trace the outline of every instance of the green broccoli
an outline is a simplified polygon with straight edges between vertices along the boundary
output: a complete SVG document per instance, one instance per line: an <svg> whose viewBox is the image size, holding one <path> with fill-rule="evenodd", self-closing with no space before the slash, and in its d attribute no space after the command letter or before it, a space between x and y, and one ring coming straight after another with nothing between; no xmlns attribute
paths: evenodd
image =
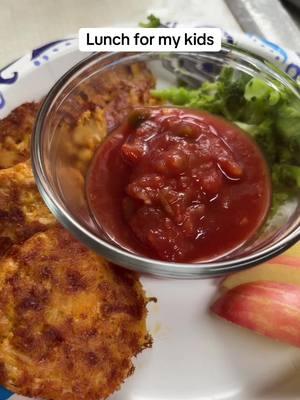
<svg viewBox="0 0 300 400"><path fill-rule="evenodd" d="M272 165L277 159L277 149L276 136L274 135L273 124L273 120L269 117L264 120L259 124L248 124L238 121L234 121L236 125L237 125L243 130L249 134L258 144L261 148L269 164Z"/></svg>
<svg viewBox="0 0 300 400"><path fill-rule="evenodd" d="M278 108L276 115L276 129L279 135L280 140L282 144L282 149L284 149L284 157L280 157L280 160L283 161L288 157L289 162L299 166L300 164L300 109L299 100L295 98L290 98Z"/></svg>
<svg viewBox="0 0 300 400"><path fill-rule="evenodd" d="M161 26L161 23L160 19L152 14L151 13L148 17L147 15L148 22L142 23L144 22L140 22L139 25L140 27L149 28L157 28Z"/></svg>
<svg viewBox="0 0 300 400"><path fill-rule="evenodd" d="M297 193L298 190L300 190L300 168L299 166L284 164L274 164L272 167L272 179L274 187L277 188L285 189L289 188L289 191L292 192Z"/></svg>

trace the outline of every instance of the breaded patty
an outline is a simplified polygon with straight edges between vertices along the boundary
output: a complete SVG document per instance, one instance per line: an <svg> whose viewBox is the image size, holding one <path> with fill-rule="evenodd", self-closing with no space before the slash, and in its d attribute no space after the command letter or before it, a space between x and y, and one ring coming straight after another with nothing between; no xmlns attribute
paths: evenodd
<svg viewBox="0 0 300 400"><path fill-rule="evenodd" d="M72 97L66 99L64 104L60 111L66 121L70 123L75 120L88 108L95 106L99 107L105 111L105 115L109 131L120 124L130 109L136 106L148 104L151 98L150 91L155 85L155 80L151 72L147 67L145 63L140 62L127 66L119 66L101 74L101 76L97 75L90 77L88 81L78 84L74 82L77 85L72 92Z"/></svg>
<svg viewBox="0 0 300 400"><path fill-rule="evenodd" d="M67 122L62 122L60 126L58 135L63 136L63 146L60 148L63 154L56 156L59 160L61 156L64 160L64 165L67 164L84 175L94 154L96 149L108 133L106 120L103 110L97 107L93 110L88 110L83 112L78 119L75 124L71 126Z"/></svg>
<svg viewBox="0 0 300 400"><path fill-rule="evenodd" d="M10 167L26 160L29 158L30 146L30 141L35 120L38 110L40 104L31 102L33 103L26 103L18 107L10 113L8 117L0 120L0 169Z"/></svg>
<svg viewBox="0 0 300 400"><path fill-rule="evenodd" d="M18 164L10 168L0 170L0 257L12 245L20 242L30 237L35 233L42 231L52 226L57 222L44 203L39 193L35 183L30 162L26 162ZM69 126L64 127L66 136L65 145L62 156L68 159L69 165L73 167L67 169L65 174L64 185L69 188L70 196L76 195L79 203L81 198L84 194L84 175L96 148L107 134L107 129L103 110L97 109L94 111L85 111L71 130ZM76 179L74 179L72 174L76 174ZM69 187L72 182L75 186Z"/></svg>
<svg viewBox="0 0 300 400"><path fill-rule="evenodd" d="M150 89L154 87L155 81L153 76L144 63L137 63L130 66L118 67L114 70L105 72L101 77L97 75L86 83L80 84L75 88L71 99L67 99L64 104L60 109L58 113L59 122L70 131L78 125L78 121L86 113L94 113L97 108L103 111L103 115L105 118L105 123L110 130L117 126L122 120L127 113L129 109L135 106L147 104L150 100ZM30 158L30 145L33 128L40 104L32 102L23 104L15 109L5 118L0 120L0 169L11 167ZM80 145L81 149L82 157L89 157L89 149L86 152L84 146ZM84 140L90 140L88 135L89 131L86 130Z"/></svg>
<svg viewBox="0 0 300 400"><path fill-rule="evenodd" d="M151 339L146 330L147 299L136 274L110 264L75 240L62 228L53 228L45 232L37 234L22 244L14 247L0 262L0 383L10 390L26 396L35 396L48 399L73 400L97 400L105 398L120 387L120 385L133 371L132 357L151 344Z"/></svg>
<svg viewBox="0 0 300 400"><path fill-rule="evenodd" d="M39 193L35 183L30 163L31 162L27 161L10 168L0 170L0 255L3 255L6 250L13 244L25 240L37 232L45 230L56 223L54 217L50 212L44 203Z"/></svg>

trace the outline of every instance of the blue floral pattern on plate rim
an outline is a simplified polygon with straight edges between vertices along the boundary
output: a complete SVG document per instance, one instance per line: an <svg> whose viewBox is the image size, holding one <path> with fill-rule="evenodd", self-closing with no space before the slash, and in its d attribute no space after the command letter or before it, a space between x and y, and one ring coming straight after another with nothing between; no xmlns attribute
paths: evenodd
<svg viewBox="0 0 300 400"><path fill-rule="evenodd" d="M7 90L7 86L15 85L21 80L24 74L56 59L68 53L79 52L77 37L73 36L48 43L34 50L30 53L13 62L0 70L0 110L4 111L7 103L5 93ZM223 31L223 40L228 43L235 44L246 50L249 50L263 57L276 65L282 70L296 80L300 79L300 57L293 51L285 49L270 41L251 34L231 33ZM175 22L168 22L167 25L172 27L180 25Z"/></svg>

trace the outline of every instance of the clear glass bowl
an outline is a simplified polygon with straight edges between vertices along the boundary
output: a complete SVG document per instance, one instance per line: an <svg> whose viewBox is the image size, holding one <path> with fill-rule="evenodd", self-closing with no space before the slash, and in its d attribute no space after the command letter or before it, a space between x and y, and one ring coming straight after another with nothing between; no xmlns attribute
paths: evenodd
<svg viewBox="0 0 300 400"><path fill-rule="evenodd" d="M37 119L32 146L33 167L38 187L47 205L57 218L72 234L91 248L113 262L131 269L160 276L182 278L203 278L219 276L256 265L282 252L295 243L300 237L300 203L299 198L289 205L285 206L274 222L274 218L266 221L264 226L252 239L237 250L215 261L189 264L164 262L130 253L111 242L95 223L89 209L84 192L84 175L66 155L66 144L71 138L60 128L72 108L76 109L79 88L97 78L106 71L113 69L117 74L119 66L129 65L133 63L145 62L157 78L159 86L173 86L178 78L195 87L205 80L214 80L223 66L229 66L251 76L259 76L271 85L274 80L280 82L298 98L300 108L300 97L297 85L286 75L282 73L260 57L224 43L221 51L216 53L123 53L95 54L82 61L65 74L56 84L46 97Z"/></svg>

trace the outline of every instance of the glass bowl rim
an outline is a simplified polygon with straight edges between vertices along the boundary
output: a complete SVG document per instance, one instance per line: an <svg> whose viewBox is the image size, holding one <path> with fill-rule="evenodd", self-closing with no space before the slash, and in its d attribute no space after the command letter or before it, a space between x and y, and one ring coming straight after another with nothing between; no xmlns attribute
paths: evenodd
<svg viewBox="0 0 300 400"><path fill-rule="evenodd" d="M278 242L265 249L251 255L228 261L217 261L198 263L178 263L168 262L152 259L128 252L101 239L81 225L71 214L61 207L47 182L42 156L42 150L43 129L46 116L56 97L65 86L72 81L72 77L86 67L95 60L102 61L119 54L125 53L119 53L91 54L70 68L53 86L45 97L36 119L33 134L31 147L32 167L36 183L42 197L48 207L63 226L76 238L92 249L113 262L133 270L162 277L191 279L215 277L242 270L266 261L288 249L300 239L300 225ZM240 55L253 61L266 62L264 58L249 51L227 43L222 43L222 50L236 52ZM280 73L300 98L298 85L286 73ZM274 73L278 78L278 69L268 62L266 68ZM144 54L162 54L164 53L126 53L134 62L134 57ZM185 53L189 54L202 54L200 53ZM124 62L124 57L120 60ZM113 64L117 66L118 62Z"/></svg>

